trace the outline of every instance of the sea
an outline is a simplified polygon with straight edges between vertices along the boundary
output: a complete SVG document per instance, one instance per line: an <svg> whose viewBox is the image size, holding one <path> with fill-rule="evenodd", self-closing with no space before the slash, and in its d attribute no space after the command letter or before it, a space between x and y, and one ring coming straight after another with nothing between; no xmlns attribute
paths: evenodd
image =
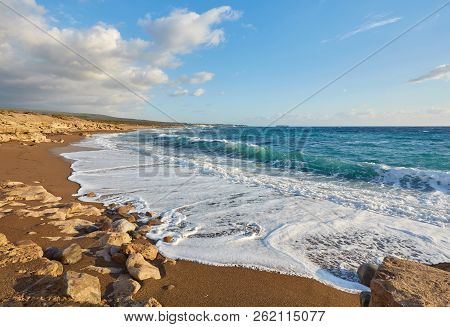
<svg viewBox="0 0 450 327"><path fill-rule="evenodd" d="M448 229L450 218L450 127L287 127L204 126L200 127L143 130L126 133L97 134L77 144L91 149L61 154L72 161L73 172L69 179L80 184L78 195L84 200L118 205L132 202L143 221L149 219L144 213L150 210L159 214L164 224L153 227L147 237L156 241L160 252L168 257L221 266L239 266L313 278L337 288L352 292L367 290L358 281L356 270L361 263L380 263L386 255L416 260L428 264L450 261L450 234ZM173 243L162 242L164 236L173 236ZM82 197L89 192L95 192L95 198Z"/></svg>

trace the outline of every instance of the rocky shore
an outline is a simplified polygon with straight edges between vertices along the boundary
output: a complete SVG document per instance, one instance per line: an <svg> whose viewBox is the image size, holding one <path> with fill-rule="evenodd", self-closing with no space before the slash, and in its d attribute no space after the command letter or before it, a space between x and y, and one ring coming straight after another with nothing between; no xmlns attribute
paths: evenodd
<svg viewBox="0 0 450 327"><path fill-rule="evenodd" d="M66 203L60 202L61 198L49 193L42 185L28 185L13 180L0 184L0 215L14 214L21 219L39 219L42 223L58 227L63 239L71 244L64 247L48 247L44 249L30 239L11 243L4 234L0 234L0 268L17 265L17 271L20 275L17 287L18 293L2 301L2 305L13 305L21 303L27 298L25 303L47 305L65 305L74 302L93 305L160 306L157 300L151 298L144 302L134 300L132 296L140 290L139 282L148 279L161 279L160 267L167 264L175 264L175 261L161 256L155 246L143 236L151 225L144 223L137 223L138 216L128 212L134 208L130 206L112 208L105 210L76 202ZM63 265L69 267L80 262L85 255L101 258L104 263L117 263L110 267L91 265L80 268L81 272L64 269ZM99 279L89 273L93 271L102 274L118 274L117 279L110 285L110 289L103 299ZM44 235L39 237L55 240L60 238ZM80 217L98 217L94 222ZM76 240L86 240L83 247Z"/></svg>
<svg viewBox="0 0 450 327"><path fill-rule="evenodd" d="M449 266L445 262L433 267L410 261L387 257L380 266L363 264L358 271L361 283L371 288L371 292L352 294L337 290L311 279L233 267L213 267L164 257L145 235L156 225L160 223L158 214L154 212L138 215L131 204L105 207L95 203L81 203L73 195L79 187L66 179L70 174L70 164L49 151L82 138L79 134L101 130L121 130L115 126L79 125L75 128L48 129L55 121L46 116L38 137L27 130L36 131L24 122L33 122L39 115L22 113L12 116L0 111L0 118L8 120L7 129L2 122L0 135L0 149L3 158L0 163L0 278L3 282L0 288L0 305L9 306L263 306L449 306ZM26 129L12 133L9 128L22 124ZM123 130L130 130L133 126L122 126ZM42 136L48 140L41 143Z"/></svg>

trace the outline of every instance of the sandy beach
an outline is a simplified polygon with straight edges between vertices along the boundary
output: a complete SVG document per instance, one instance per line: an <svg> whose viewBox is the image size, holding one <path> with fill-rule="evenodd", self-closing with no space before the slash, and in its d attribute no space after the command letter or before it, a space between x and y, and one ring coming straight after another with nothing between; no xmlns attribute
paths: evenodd
<svg viewBox="0 0 450 327"><path fill-rule="evenodd" d="M184 261L179 261L174 265L158 263L163 277L159 280L147 280L141 283L142 287L134 297L137 301L154 297L164 306L359 306L359 296L334 289L312 279L290 276L235 267L215 267ZM80 140L83 136L73 135L52 135L51 138L57 140L63 139L65 143L43 143L30 146L14 142L0 144L0 151L2 155L0 174L0 180L20 181L26 184L40 184L52 194L62 197L61 202L77 202L75 195L79 186L66 178L71 175L70 163L55 153L70 150L67 145ZM10 243L30 239L44 249L51 246L64 247L76 242L83 248L98 246L95 240L87 238L64 240L60 232L56 227L45 224L38 218L23 218L11 213L0 219L0 232L6 235ZM5 300L20 289L20 269L14 265L0 268L0 278L4 281L0 293L0 300ZM83 259L76 264L64 266L64 270L82 271L86 266L110 266L121 268L117 264L105 262L97 257L90 255L83 255ZM99 278L103 295L108 292L110 285L118 275L88 272ZM99 217L81 217L94 222ZM168 285L176 286L172 289L167 291Z"/></svg>

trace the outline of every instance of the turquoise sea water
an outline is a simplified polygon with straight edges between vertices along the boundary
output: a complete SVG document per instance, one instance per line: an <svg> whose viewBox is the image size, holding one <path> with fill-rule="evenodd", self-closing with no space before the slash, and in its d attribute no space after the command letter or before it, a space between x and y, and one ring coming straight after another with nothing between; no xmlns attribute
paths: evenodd
<svg viewBox="0 0 450 327"><path fill-rule="evenodd" d="M291 173L304 172L325 176L332 176L337 179L358 180L426 191L438 190L449 193L450 151L450 127L390 127L294 128L281 127L275 128L228 128L198 129L185 129L168 134L155 132L123 136L121 138L131 141L135 137L140 137L140 140L158 147L164 148L166 152L179 156L194 157L199 154L213 158L220 157L230 159L230 163L245 165L237 160L252 161L262 169L273 169L273 174L282 171Z"/></svg>

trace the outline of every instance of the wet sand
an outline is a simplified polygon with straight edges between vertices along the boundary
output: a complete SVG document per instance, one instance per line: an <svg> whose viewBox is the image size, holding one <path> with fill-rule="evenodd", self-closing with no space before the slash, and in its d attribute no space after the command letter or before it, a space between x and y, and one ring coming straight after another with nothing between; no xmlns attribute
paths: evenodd
<svg viewBox="0 0 450 327"><path fill-rule="evenodd" d="M175 265L164 265L162 280L147 280L142 283L142 288L134 297L139 300L154 297L164 306L336 306L359 306L359 296L334 289L313 279L291 276L236 267L217 267L179 260ZM79 186L66 178L71 175L70 163L56 154L71 143L81 140L81 136L67 135L51 136L51 138L65 140L65 144L53 143L43 143L32 146L22 145L17 142L0 143L0 180L12 180L31 184L37 181L50 192L63 198L62 201L77 201L75 194ZM32 240L42 247L68 245L75 241L51 241L41 236L62 236L54 226L42 225L42 221L30 218L19 218L13 214L0 219L0 232L5 234L11 242L27 239ZM15 272L6 268L0 269L0 278L3 282L0 292L0 299L7 297L12 291L16 282ZM70 270L80 271L83 267L93 264L106 264L95 257L85 256L82 261L70 266ZM117 275L103 275L92 272L100 279L103 293L107 291L109 285ZM86 247L89 240L81 239L76 241ZM166 285L175 285L173 290L165 290ZM37 235L28 235L28 231L36 231ZM87 218L96 221L97 217Z"/></svg>

